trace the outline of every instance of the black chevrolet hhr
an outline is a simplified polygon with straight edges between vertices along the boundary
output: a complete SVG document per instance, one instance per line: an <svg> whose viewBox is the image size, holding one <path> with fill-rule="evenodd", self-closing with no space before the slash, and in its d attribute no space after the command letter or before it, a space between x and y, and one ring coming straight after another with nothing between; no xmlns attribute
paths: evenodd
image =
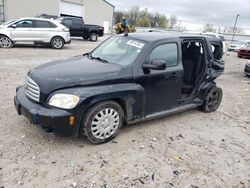
<svg viewBox="0 0 250 188"><path fill-rule="evenodd" d="M222 42L218 38L198 35L158 33L134 33L127 36L119 35L111 37L98 46L92 52L65 60L57 61L40 66L30 71L27 76L25 85L16 88L16 95L14 99L16 109L19 115L24 115L34 124L38 124L47 131L62 135L75 136L82 134L91 142L97 144L107 142L116 136L123 125L152 119L195 108L199 109L205 112L213 112L219 107L222 97L222 90L216 86L215 79L223 73L224 69Z"/></svg>

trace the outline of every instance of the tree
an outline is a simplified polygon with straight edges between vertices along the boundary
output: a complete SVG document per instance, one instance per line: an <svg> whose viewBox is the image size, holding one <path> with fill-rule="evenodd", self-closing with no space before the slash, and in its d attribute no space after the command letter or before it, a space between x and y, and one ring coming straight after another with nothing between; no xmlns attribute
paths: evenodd
<svg viewBox="0 0 250 188"><path fill-rule="evenodd" d="M141 11L139 6L135 6L130 9L131 10L125 11L116 11L114 14L114 18L115 24L119 23L124 15L127 19L130 25L134 25L140 27L154 27L167 28L168 26L168 21L167 17L163 14L155 13L156 14L150 13L149 13L147 9L142 10Z"/></svg>

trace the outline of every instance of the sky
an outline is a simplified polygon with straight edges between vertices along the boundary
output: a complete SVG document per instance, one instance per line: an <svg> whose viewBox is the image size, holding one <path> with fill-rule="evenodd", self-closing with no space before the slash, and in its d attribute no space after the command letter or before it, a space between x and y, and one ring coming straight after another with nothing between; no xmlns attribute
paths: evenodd
<svg viewBox="0 0 250 188"><path fill-rule="evenodd" d="M139 6L142 8L148 8L148 11L153 12L158 12L164 14L169 17L172 15L176 15L179 21L181 19L181 24L185 26L188 30L195 30L202 29L205 23L210 23L217 27L220 26L224 27L225 26L229 27L234 25L235 19L237 14L240 14L237 25L238 26L246 30L247 34L250 34L250 0L188 0L109 0L109 2L115 6L117 10L127 10L134 6Z"/></svg>

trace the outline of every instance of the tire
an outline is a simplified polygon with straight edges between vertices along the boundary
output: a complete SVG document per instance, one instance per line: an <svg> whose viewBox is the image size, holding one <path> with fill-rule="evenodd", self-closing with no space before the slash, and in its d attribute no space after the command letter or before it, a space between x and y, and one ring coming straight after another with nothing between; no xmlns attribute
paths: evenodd
<svg viewBox="0 0 250 188"><path fill-rule="evenodd" d="M91 33L89 39L90 37L90 41L95 42L98 40L98 35L95 33Z"/></svg>
<svg viewBox="0 0 250 188"><path fill-rule="evenodd" d="M206 113L208 113L215 112L218 108L220 105L222 99L223 93L221 88L215 86L213 87L209 90L203 103L203 104L198 108L202 111Z"/></svg>
<svg viewBox="0 0 250 188"><path fill-rule="evenodd" d="M242 56L238 55L238 58L242 58Z"/></svg>
<svg viewBox="0 0 250 188"><path fill-rule="evenodd" d="M0 38L0 47L3 48L12 48L13 46L13 41L9 38L7 36L1 35Z"/></svg>
<svg viewBox="0 0 250 188"><path fill-rule="evenodd" d="M50 43L52 48L55 49L62 49L64 46L65 42L63 38L61 37L53 37Z"/></svg>
<svg viewBox="0 0 250 188"><path fill-rule="evenodd" d="M113 101L104 101L106 102L101 102L91 107L83 118L81 125L81 131L80 131L91 143L96 144L101 144L109 141L113 139L119 132L121 127L122 127L124 118L124 114L123 110L119 104ZM99 123L99 128L98 126Z"/></svg>
<svg viewBox="0 0 250 188"><path fill-rule="evenodd" d="M116 34L120 34L121 33L121 29L116 29Z"/></svg>
<svg viewBox="0 0 250 188"><path fill-rule="evenodd" d="M86 36L81 37L85 40L88 40L90 38Z"/></svg>

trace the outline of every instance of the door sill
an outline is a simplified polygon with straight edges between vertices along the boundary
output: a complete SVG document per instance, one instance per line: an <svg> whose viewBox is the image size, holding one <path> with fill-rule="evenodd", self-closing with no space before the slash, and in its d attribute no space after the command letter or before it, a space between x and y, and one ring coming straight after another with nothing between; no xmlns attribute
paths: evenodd
<svg viewBox="0 0 250 188"><path fill-rule="evenodd" d="M192 109L196 108L201 104L199 103L192 103L190 104L180 105L172 109L167 110L165 111L159 112L152 114L146 116L145 119L146 120L150 120L161 117L174 114L180 112L181 112Z"/></svg>

